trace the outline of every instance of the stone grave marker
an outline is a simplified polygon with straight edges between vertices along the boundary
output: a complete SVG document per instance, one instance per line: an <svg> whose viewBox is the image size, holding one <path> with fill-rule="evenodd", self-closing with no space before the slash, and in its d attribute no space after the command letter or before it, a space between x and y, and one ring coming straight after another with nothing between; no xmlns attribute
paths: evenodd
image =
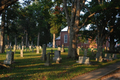
<svg viewBox="0 0 120 80"><path fill-rule="evenodd" d="M39 54L39 48L40 47L36 46L36 53Z"/></svg>
<svg viewBox="0 0 120 80"><path fill-rule="evenodd" d="M87 57L87 48L85 48L84 51L84 57Z"/></svg>
<svg viewBox="0 0 120 80"><path fill-rule="evenodd" d="M80 52L80 48L78 46L77 51L78 56Z"/></svg>
<svg viewBox="0 0 120 80"><path fill-rule="evenodd" d="M42 49L41 45L40 47L39 45L39 49Z"/></svg>
<svg viewBox="0 0 120 80"><path fill-rule="evenodd" d="M31 46L29 46L29 51L31 51Z"/></svg>
<svg viewBox="0 0 120 80"><path fill-rule="evenodd" d="M50 53L48 53L47 56L47 60L45 64L43 65L47 66L50 66L51 65L50 60Z"/></svg>
<svg viewBox="0 0 120 80"><path fill-rule="evenodd" d="M107 49L108 48L104 47L104 51L107 51Z"/></svg>
<svg viewBox="0 0 120 80"><path fill-rule="evenodd" d="M112 54L112 59L117 59L117 54Z"/></svg>
<svg viewBox="0 0 120 80"><path fill-rule="evenodd" d="M60 63L62 59L61 56L61 52L59 51L55 51L54 54L53 61L56 61L56 63Z"/></svg>
<svg viewBox="0 0 120 80"><path fill-rule="evenodd" d="M104 60L110 60L111 62L112 59L111 54L107 53L106 52Z"/></svg>
<svg viewBox="0 0 120 80"><path fill-rule="evenodd" d="M89 59L89 57L81 56L80 55L78 61L76 61L77 63L82 64L90 64Z"/></svg>
<svg viewBox="0 0 120 80"><path fill-rule="evenodd" d="M32 47L32 52L34 52L34 47Z"/></svg>
<svg viewBox="0 0 120 80"><path fill-rule="evenodd" d="M4 60L4 64L12 64L14 61L14 52L10 51L8 51L6 55L6 60Z"/></svg>
<svg viewBox="0 0 120 80"><path fill-rule="evenodd" d="M42 53L42 57L41 58L44 62L46 59L46 44L41 45L43 46Z"/></svg>
<svg viewBox="0 0 120 80"><path fill-rule="evenodd" d="M14 47L14 54L16 51L16 45L14 45L13 49Z"/></svg>
<svg viewBox="0 0 120 80"><path fill-rule="evenodd" d="M20 56L23 57L23 50L20 50Z"/></svg>
<svg viewBox="0 0 120 80"><path fill-rule="evenodd" d="M61 47L58 47L58 51L61 51Z"/></svg>
<svg viewBox="0 0 120 80"><path fill-rule="evenodd" d="M22 46L22 50L24 50L24 46Z"/></svg>
<svg viewBox="0 0 120 80"><path fill-rule="evenodd" d="M65 52L63 43L62 46L61 52Z"/></svg>

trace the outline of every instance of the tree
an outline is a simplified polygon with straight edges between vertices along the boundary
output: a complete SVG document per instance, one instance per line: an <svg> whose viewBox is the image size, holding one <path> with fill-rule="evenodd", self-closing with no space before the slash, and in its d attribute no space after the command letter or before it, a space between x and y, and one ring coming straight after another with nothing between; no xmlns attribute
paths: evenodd
<svg viewBox="0 0 120 80"><path fill-rule="evenodd" d="M55 48L55 34L59 33L61 29L62 23L62 13L61 15L62 9L61 11L62 8L58 6L56 6L55 9L54 13L51 14L51 17L49 22L51 26L50 31L53 35L53 48Z"/></svg>
<svg viewBox="0 0 120 80"><path fill-rule="evenodd" d="M5 11L5 7L6 8L11 5L18 1L19 0L1 0L0 3L0 15L4 9Z"/></svg>
<svg viewBox="0 0 120 80"><path fill-rule="evenodd" d="M90 17L94 15L96 13L93 13L89 15L87 15L85 20L83 22L82 19L80 20L81 17L79 16L81 15L80 11L82 11L85 7L89 12L89 10L85 4L85 1L87 0L72 0L71 4L69 5L73 5L71 7L71 14L69 14L68 10L67 3L70 3L70 1L68 0L69 1L63 0L65 10L67 21L68 26L69 28L68 32L70 36L69 39L70 40L69 43L68 57L70 57L76 59L78 55L77 54L76 47L77 49L77 38L79 30L83 27ZM81 20L83 23L80 23Z"/></svg>

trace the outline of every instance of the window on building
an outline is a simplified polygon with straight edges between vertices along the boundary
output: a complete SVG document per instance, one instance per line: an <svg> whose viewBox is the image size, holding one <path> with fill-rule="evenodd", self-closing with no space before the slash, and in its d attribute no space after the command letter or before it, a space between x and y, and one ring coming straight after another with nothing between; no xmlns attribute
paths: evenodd
<svg viewBox="0 0 120 80"><path fill-rule="evenodd" d="M66 33L64 36L64 43L67 43L68 39L68 37Z"/></svg>

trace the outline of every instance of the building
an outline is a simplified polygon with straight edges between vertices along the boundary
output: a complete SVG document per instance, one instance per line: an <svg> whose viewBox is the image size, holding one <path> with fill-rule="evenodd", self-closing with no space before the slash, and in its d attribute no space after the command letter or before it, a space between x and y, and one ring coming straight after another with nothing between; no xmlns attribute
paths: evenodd
<svg viewBox="0 0 120 80"><path fill-rule="evenodd" d="M65 47L68 47L69 45L69 37L68 30L68 26L64 28L63 28L60 33L60 37L59 35L56 39L56 44L57 46L61 46L63 43ZM90 38L85 42L83 43L79 42L78 41L77 46L83 47L87 47L92 48L90 47L97 48L97 45L96 40L93 40L93 42ZM108 47L109 46L109 42L107 41L105 45L102 47L106 47L104 46ZM80 36L80 34L77 35Z"/></svg>

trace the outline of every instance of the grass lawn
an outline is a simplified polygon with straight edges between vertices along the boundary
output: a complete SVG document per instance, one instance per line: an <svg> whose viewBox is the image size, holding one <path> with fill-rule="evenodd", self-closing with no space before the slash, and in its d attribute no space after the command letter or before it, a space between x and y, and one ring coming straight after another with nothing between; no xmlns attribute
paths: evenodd
<svg viewBox="0 0 120 80"><path fill-rule="evenodd" d="M74 77L96 69L104 66L107 65L114 63L118 61L120 61L120 55L118 54L119 59L114 60L109 62L102 62L100 63L95 61L91 55L92 54L89 50L88 52L88 56L90 56L90 62L93 64L89 65L85 65L77 64L76 61L78 60L68 59L67 57L68 51L67 53L68 49L66 47L65 50L67 52L61 53L62 61L60 64L54 63L56 62L51 61L52 65L50 66L44 66L44 62L40 60L41 54L36 54L36 52L29 52L29 49L26 53L24 50L24 57L20 57L20 52L18 49L14 55L14 59L15 63L12 64L10 69L0 69L0 80L69 80ZM6 53L2 53L1 55L0 53L0 62L2 62L3 64L3 62L6 58ZM53 48L47 48L47 53L51 51L50 50ZM83 53L83 51L80 51L81 56ZM53 49L56 50L57 50L57 48Z"/></svg>

